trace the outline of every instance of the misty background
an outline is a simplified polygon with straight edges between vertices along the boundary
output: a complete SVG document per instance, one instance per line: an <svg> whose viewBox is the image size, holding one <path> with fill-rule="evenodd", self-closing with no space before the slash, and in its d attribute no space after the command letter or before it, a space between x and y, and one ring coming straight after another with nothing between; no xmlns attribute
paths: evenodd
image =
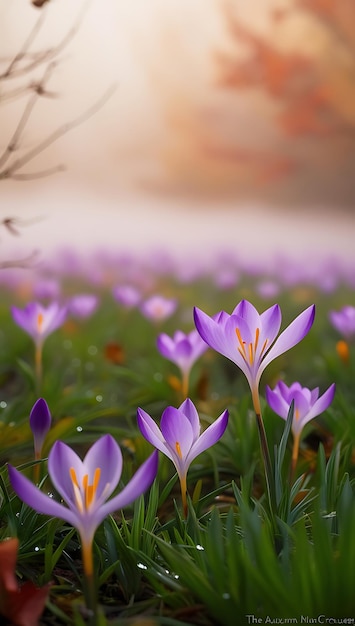
<svg viewBox="0 0 355 626"><path fill-rule="evenodd" d="M352 0L206 0L51 0L36 8L29 0L0 0L0 203L2 219L13 217L22 236L1 234L2 259L36 248L46 253L66 244L81 249L104 246L135 249L161 247L183 254L192 251L208 255L214 250L231 249L249 256L271 255L279 249L300 258L305 252L354 258L355 54L355 7ZM52 57L40 62L40 53L58 50ZM32 97L33 103L29 116L23 115ZM45 141L57 134L56 141Z"/></svg>

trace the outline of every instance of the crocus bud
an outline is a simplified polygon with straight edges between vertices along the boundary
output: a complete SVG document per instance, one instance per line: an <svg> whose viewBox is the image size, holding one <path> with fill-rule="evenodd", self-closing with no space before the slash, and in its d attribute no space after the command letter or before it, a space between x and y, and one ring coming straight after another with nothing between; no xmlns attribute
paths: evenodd
<svg viewBox="0 0 355 626"><path fill-rule="evenodd" d="M43 398L39 398L34 405L31 411L29 419L30 427L33 433L34 441L35 459L40 459L45 438L51 426L51 415L47 403Z"/></svg>

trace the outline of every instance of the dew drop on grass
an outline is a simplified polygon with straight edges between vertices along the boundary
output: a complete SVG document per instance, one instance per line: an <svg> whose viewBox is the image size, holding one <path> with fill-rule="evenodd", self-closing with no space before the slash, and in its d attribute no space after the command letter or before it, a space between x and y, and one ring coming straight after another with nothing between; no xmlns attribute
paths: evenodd
<svg viewBox="0 0 355 626"><path fill-rule="evenodd" d="M201 545L200 544L196 544L196 549L202 551L204 550L204 547Z"/></svg>
<svg viewBox="0 0 355 626"><path fill-rule="evenodd" d="M35 546L34 551L37 552L41 549L37 546Z"/></svg>
<svg viewBox="0 0 355 626"><path fill-rule="evenodd" d="M147 570L148 569L147 566L146 567L143 563L139 562L138 564L137 562L137 567L143 570Z"/></svg>
<svg viewBox="0 0 355 626"><path fill-rule="evenodd" d="M0 408L4 409L5 407L6 409L7 405L6 401L1 401L0 404Z"/></svg>
<svg viewBox="0 0 355 626"><path fill-rule="evenodd" d="M103 397L103 396L99 394L96 396L96 401L100 403L101 401L102 403Z"/></svg>
<svg viewBox="0 0 355 626"><path fill-rule="evenodd" d="M230 594L228 593L223 593L222 596L222 598L226 600L230 599Z"/></svg>
<svg viewBox="0 0 355 626"><path fill-rule="evenodd" d="M78 432L82 432L83 430L84 429L80 426L77 426L76 431Z"/></svg>

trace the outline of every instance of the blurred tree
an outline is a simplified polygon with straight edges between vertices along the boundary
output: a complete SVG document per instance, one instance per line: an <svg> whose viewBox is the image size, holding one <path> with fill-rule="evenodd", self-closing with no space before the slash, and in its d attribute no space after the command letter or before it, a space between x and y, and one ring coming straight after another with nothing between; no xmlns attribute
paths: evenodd
<svg viewBox="0 0 355 626"><path fill-rule="evenodd" d="M271 37L254 31L252 26L246 25L236 16L235 4L229 0L225 3L225 14L230 40L229 51L217 53L218 86L233 92L247 91L261 94L271 102L274 108L271 123L275 125L274 145L280 150L278 156L264 154L265 160L272 164L285 157L289 167L271 167L272 178L290 176L303 169L310 169L317 176L317 170L326 172L328 167L338 169L354 161L355 149L355 2L351 0L294 0L287 9L270 11L270 18L280 34L289 32L295 19L303 13L311 23L307 34L313 33L314 45L312 51L310 45L303 46L301 38L293 49L285 45L285 33L282 46L278 37ZM237 167L240 151L234 146L228 148L217 141L211 148L221 159L234 160ZM250 166L258 167L260 156L258 152L250 151Z"/></svg>
<svg viewBox="0 0 355 626"><path fill-rule="evenodd" d="M217 4L215 19L221 18L221 32L211 44L210 73L201 78L200 65L193 59L194 49L186 44L184 34L179 38L171 25L162 44L171 51L169 71L158 75L164 108L163 112L169 131L161 154L168 190L204 193L206 198L225 195L237 199L261 201L273 206L308 206L352 207L355 197L354 177L355 143L355 0L256 0L252 7L241 0L224 0Z"/></svg>

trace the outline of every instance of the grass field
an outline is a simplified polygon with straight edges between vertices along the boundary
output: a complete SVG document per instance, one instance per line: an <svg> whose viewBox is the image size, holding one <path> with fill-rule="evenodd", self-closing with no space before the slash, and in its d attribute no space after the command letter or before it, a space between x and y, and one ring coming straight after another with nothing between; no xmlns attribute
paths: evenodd
<svg viewBox="0 0 355 626"><path fill-rule="evenodd" d="M331 322L330 312L354 305L354 267L326 260L312 267L285 260L266 270L261 264L242 264L232 255L222 254L205 265L188 259L183 263L167 255L135 256L99 253L84 262L70 253L36 270L3 270L0 279L0 368L1 496L0 525L1 539L18 537L18 552L9 575L15 574L19 590L14 591L4 574L0 574L0 613L17 626L53 625L134 626L204 626L267 623L355 623L355 553L354 444L355 438L354 331L341 333ZM158 425L166 407L179 408L188 396L195 406L204 432L227 409L228 424L220 439L195 457L187 469L186 512L180 475L170 458L160 452L156 479L130 505L112 511L98 524L92 545L93 573L85 566L85 532L56 515L43 515L16 494L9 478L8 463L53 500L66 506L48 475L47 459L54 443L60 440L82 457L102 437L109 433L122 449L123 469L114 498L155 450L138 427L137 410L145 411ZM316 310L314 323L302 340L268 364L260 381L260 401L267 451L261 445L251 390L240 366L208 346L192 365L184 385L181 369L157 349L157 338L162 332L172 337L177 329L189 334L194 328L194 306L211 316L223 310L230 314L242 299L251 302L260 313L278 302L282 313L281 331L313 303ZM296 405L291 405L287 422L274 412L266 401L265 387L274 388L280 379L288 386L297 381L305 388L318 388L321 396L334 382L337 388L331 404L303 427L295 468L291 471ZM41 303L45 311L53 301L68 308L61 324L41 340L18 325L11 307L23 310L31 302ZM29 417L38 398L45 399L52 418L37 460ZM76 497L71 504L82 515L95 507L96 483L73 488ZM154 294L174 301L175 307L165 319L160 305L149 313L141 306ZM74 295L93 295L92 306L73 305ZM118 298L116 288L129 285L137 299ZM71 469L64 462L55 467L58 482ZM37 331L42 331L47 321L37 315ZM176 440L176 456L183 462L184 452ZM40 618L33 609L33 602L44 609ZM117 474L115 466L107 466L107 476ZM0 570L9 567L0 552ZM36 586L21 594L28 580ZM34 601L39 588L45 588L39 601ZM20 616L15 612L23 602L24 609ZM80 501L82 488L86 501Z"/></svg>

